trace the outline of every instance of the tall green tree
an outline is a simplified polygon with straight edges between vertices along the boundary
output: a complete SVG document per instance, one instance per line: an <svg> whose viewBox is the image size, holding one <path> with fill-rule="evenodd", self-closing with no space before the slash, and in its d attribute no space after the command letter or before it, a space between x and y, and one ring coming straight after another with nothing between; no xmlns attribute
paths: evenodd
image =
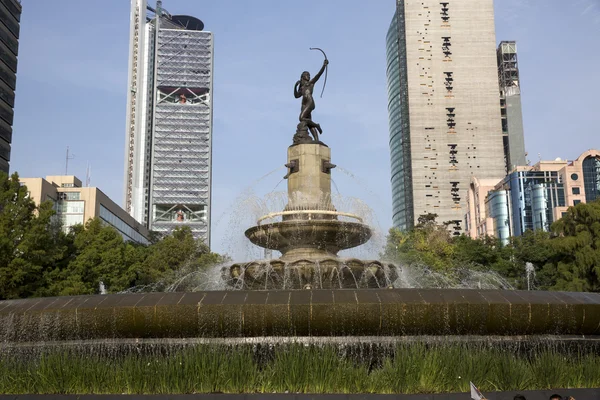
<svg viewBox="0 0 600 400"><path fill-rule="evenodd" d="M417 225L410 232L403 232L395 228L390 229L385 250L382 258L405 264L417 264L426 265L435 269L443 269L452 267L450 262L454 251L451 235L445 226L436 223L437 214L429 214L419 216Z"/></svg>
<svg viewBox="0 0 600 400"><path fill-rule="evenodd" d="M191 229L187 226L183 226L172 231L171 234L164 237L150 247L148 257L146 258L137 272L137 279L136 283L141 285L164 281L172 277L176 273L180 273L191 272L199 269L203 269L221 262L226 261L224 257L216 253L212 253L209 249L202 241L194 239Z"/></svg>
<svg viewBox="0 0 600 400"><path fill-rule="evenodd" d="M558 237L552 241L558 253L552 265L555 269L557 277L554 289L580 291L591 291L596 292L600 291L600 199L589 203L581 203L573 207L570 207L564 216L552 225L552 230Z"/></svg>
<svg viewBox="0 0 600 400"><path fill-rule="evenodd" d="M68 246L68 239L60 228L60 223L54 218L55 213L50 202L46 202L37 207L29 197L27 186L20 185L17 173L9 177L0 171L0 299L38 296L46 294L47 278L51 271L61 266L67 256Z"/></svg>
<svg viewBox="0 0 600 400"><path fill-rule="evenodd" d="M507 277L512 278L517 282L516 286L520 288L526 288L527 284L527 278L526 267L527 263L531 263L535 271L535 287L546 290L552 287L556 284L556 271L552 264L557 256L557 251L552 233L537 229L539 230L527 230L520 236L511 238L508 247L511 251L512 262L509 268L498 272Z"/></svg>
<svg viewBox="0 0 600 400"><path fill-rule="evenodd" d="M96 218L88 221L84 226L80 225L73 227L74 257L69 263L67 267L60 271L58 278L50 289L59 295L91 294L99 293L101 281L110 292L117 292L132 286L135 277L132 272L129 264L137 261L136 257L126 257L127 245L118 231L112 227L104 224L100 219Z"/></svg>

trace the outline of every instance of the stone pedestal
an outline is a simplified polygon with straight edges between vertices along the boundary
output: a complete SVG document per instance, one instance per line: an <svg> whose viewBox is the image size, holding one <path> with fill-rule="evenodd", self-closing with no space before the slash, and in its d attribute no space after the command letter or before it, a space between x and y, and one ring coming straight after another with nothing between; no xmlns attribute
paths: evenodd
<svg viewBox="0 0 600 400"><path fill-rule="evenodd" d="M286 176L288 180L288 203L284 211L309 210L336 211L331 201L331 169L335 167L331 162L330 150L327 146L316 143L309 144L300 144L288 147L288 163L285 165L289 168Z"/></svg>
<svg viewBox="0 0 600 400"><path fill-rule="evenodd" d="M257 225L246 230L244 235L257 246L281 252L282 256L276 260L260 260L254 263L234 264L225 271L226 276L231 277L232 284L247 287L264 288L269 285L282 288L325 287L357 287L361 285L372 287L381 287L389 285L390 275L386 272L389 268L380 263L353 259L341 259L337 257L339 251L355 247L367 242L371 236L371 230L360 218L351 214L336 212L331 200L331 169L336 167L331 162L330 148L319 142L306 142L293 145L288 148L287 178L288 182L288 203L282 212L269 214L261 219ZM355 221L338 220L340 214ZM281 221L271 220L281 215ZM272 221L262 223L263 219Z"/></svg>

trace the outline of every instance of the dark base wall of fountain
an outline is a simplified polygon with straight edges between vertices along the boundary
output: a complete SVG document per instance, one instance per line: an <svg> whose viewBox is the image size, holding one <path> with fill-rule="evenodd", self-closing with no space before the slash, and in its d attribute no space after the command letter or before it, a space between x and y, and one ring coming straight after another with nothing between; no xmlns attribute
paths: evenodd
<svg viewBox="0 0 600 400"><path fill-rule="evenodd" d="M25 342L116 339L187 338L341 337L398 337L410 335L529 336L545 335L576 336L590 341L600 334L600 294L585 293L457 289L372 289L368 290L244 291L217 291L186 293L165 293L102 295L0 301L0 344L7 345Z"/></svg>

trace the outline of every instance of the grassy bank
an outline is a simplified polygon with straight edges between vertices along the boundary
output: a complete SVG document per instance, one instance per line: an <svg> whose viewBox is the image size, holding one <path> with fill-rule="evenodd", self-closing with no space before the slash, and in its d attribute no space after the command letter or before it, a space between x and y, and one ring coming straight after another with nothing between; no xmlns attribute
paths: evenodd
<svg viewBox="0 0 600 400"><path fill-rule="evenodd" d="M0 354L0 394L38 393L95 394L111 393L144 394L225 392L230 393L270 393L274 392L307 393L430 393L468 391L470 381L476 382L483 391L600 387L600 355L590 350L562 349L552 346L541 346L525 350L516 348L465 344L439 345L411 344L382 349L352 349L342 346L327 345L321 346L288 345L263 348L248 346L231 347L202 345L172 350L161 349L123 352L101 348L81 350L44 350L26 354Z"/></svg>

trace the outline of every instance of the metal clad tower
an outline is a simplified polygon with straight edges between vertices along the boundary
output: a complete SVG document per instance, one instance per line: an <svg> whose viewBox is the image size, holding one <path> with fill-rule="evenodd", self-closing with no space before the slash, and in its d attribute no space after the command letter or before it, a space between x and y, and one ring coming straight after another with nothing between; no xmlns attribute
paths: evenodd
<svg viewBox="0 0 600 400"><path fill-rule="evenodd" d="M517 54L517 46L515 41L502 41L497 48L497 54L498 74L500 91L501 113L503 140L506 168L507 174L517 166L523 166L527 164L525 153L524 135L522 115L520 81Z"/></svg>
<svg viewBox="0 0 600 400"><path fill-rule="evenodd" d="M155 9L148 7L146 0L131 0L130 62L126 146L125 185L125 209L137 220L153 231L167 233L176 227L186 225L190 227L195 237L201 238L210 246L210 213L211 207L213 43L212 32L203 31L203 23L196 18L182 15L170 15L158 0Z"/></svg>
<svg viewBox="0 0 600 400"><path fill-rule="evenodd" d="M464 231L464 217L467 211L467 193L472 175L482 179L504 177L504 157L500 116L493 4L492 0L462 0L458 2L435 0L397 0L397 6L387 34L387 61L388 107L390 130L391 176L394 226L403 229L410 229L421 214L438 213L438 223L446 222L454 234L458 235Z"/></svg>

